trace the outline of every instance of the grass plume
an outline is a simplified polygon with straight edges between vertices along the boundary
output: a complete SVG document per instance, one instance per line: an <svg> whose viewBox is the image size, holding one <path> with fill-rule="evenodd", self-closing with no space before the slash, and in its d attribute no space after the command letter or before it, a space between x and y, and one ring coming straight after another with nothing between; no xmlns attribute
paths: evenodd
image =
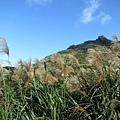
<svg viewBox="0 0 120 120"><path fill-rule="evenodd" d="M86 64L80 64L77 59L78 57L76 53L77 58L68 54L66 55L55 54L51 57L47 59L41 61L36 58L33 63L32 58L28 61L19 60L12 74L8 74L4 76L2 72L2 66L0 69L0 83L1 81L0 88L0 119L3 120L64 120L119 120L119 116L120 94L120 60L117 54L120 51L113 51L105 47L100 47L98 46L93 49L88 49L86 55L83 57L86 57ZM81 58L80 54L78 54Z"/></svg>
<svg viewBox="0 0 120 120"><path fill-rule="evenodd" d="M71 64L78 66L79 66L79 62L77 58L74 56L70 54L69 55L69 59L71 62Z"/></svg>
<svg viewBox="0 0 120 120"><path fill-rule="evenodd" d="M0 38L0 53L7 54L9 58L9 48L5 39L1 37Z"/></svg>

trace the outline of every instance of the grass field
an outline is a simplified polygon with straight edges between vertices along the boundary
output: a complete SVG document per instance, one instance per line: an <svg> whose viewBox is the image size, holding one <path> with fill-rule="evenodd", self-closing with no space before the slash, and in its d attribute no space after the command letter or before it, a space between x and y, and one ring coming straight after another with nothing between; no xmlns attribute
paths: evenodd
<svg viewBox="0 0 120 120"><path fill-rule="evenodd" d="M87 54L85 57L86 63L81 65L78 59L80 59L73 56L74 55L65 56L65 59L58 54L51 55L51 59L47 60L47 61L51 62L51 65L45 61L41 61L37 59L33 63L31 59L28 61L24 61L20 60L17 65L13 71L9 70L9 69L3 72L3 68L1 66L0 73L0 120L120 120L120 113L119 115L120 108L120 80L119 53L119 49L115 49L115 44L119 48L118 43L114 43L113 50L112 52L105 47L101 47L93 49L88 49Z"/></svg>

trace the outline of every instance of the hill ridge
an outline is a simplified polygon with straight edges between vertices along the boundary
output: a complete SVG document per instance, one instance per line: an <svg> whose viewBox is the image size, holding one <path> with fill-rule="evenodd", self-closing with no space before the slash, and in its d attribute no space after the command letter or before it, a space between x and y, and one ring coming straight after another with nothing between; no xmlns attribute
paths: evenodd
<svg viewBox="0 0 120 120"><path fill-rule="evenodd" d="M70 49L82 49L87 48L85 49L89 48L87 46L91 44L92 44L91 48L92 46L95 47L97 45L109 47L112 45L112 40L111 40L107 38L103 36L105 35L100 35L102 36L97 36L99 37L95 40L88 40L83 43L76 45L72 45L67 48L67 50Z"/></svg>

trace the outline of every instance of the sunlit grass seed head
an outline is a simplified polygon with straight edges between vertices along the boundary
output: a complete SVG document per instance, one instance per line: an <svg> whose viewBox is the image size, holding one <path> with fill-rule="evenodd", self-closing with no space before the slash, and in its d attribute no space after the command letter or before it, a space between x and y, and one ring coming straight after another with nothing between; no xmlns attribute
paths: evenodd
<svg viewBox="0 0 120 120"><path fill-rule="evenodd" d="M0 53L7 54L9 58L9 48L5 39L1 37L0 38Z"/></svg>
<svg viewBox="0 0 120 120"><path fill-rule="evenodd" d="M99 66L103 65L102 64L102 60L106 59L105 58L104 54L100 51L99 50L89 49L88 48L87 54L88 54L86 58L86 63L88 64L95 65L95 64Z"/></svg>
<svg viewBox="0 0 120 120"><path fill-rule="evenodd" d="M58 79L55 77L51 75L46 71L42 72L39 76L40 80L44 82L45 83L49 84L53 83L58 82Z"/></svg>
<svg viewBox="0 0 120 120"><path fill-rule="evenodd" d="M40 62L38 58L37 58L34 60L34 64L35 68L39 68L40 66Z"/></svg>
<svg viewBox="0 0 120 120"><path fill-rule="evenodd" d="M51 75L52 75L57 78L60 78L61 76L61 70L59 69L51 68L50 71Z"/></svg>
<svg viewBox="0 0 120 120"><path fill-rule="evenodd" d="M12 80L15 81L22 79L25 81L23 82L29 82L32 78L33 80L34 72L33 65L32 64L32 60L30 59L29 61L25 61L21 60L18 61L15 67L14 74L12 76Z"/></svg>
<svg viewBox="0 0 120 120"><path fill-rule="evenodd" d="M65 75L72 73L74 73L74 69L70 66L66 64L63 64L61 73Z"/></svg>
<svg viewBox="0 0 120 120"><path fill-rule="evenodd" d="M118 39L116 35L114 34L113 33L112 37L114 40L114 42L118 42Z"/></svg>
<svg viewBox="0 0 120 120"><path fill-rule="evenodd" d="M70 62L71 60L71 64L73 64L79 66L79 62L77 58L74 56L70 54L69 53L69 57L68 55Z"/></svg>
<svg viewBox="0 0 120 120"><path fill-rule="evenodd" d="M59 54L53 54L51 57L51 61L56 65L60 67L64 64L64 60L62 58Z"/></svg>
<svg viewBox="0 0 120 120"><path fill-rule="evenodd" d="M115 51L116 52L120 50L120 43L116 35L112 35L113 41L112 40L113 45L112 43L111 48L113 52Z"/></svg>

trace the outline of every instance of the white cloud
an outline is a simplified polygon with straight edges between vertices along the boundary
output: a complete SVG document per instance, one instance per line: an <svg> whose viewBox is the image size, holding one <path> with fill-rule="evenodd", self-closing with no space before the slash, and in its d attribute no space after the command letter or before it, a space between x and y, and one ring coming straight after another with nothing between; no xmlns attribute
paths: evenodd
<svg viewBox="0 0 120 120"><path fill-rule="evenodd" d="M26 0L27 2L31 4L35 4L44 5L52 2L52 0Z"/></svg>
<svg viewBox="0 0 120 120"><path fill-rule="evenodd" d="M81 18L80 19L81 22L83 23L87 23L91 22L95 20L99 20L101 23L105 23L112 19L112 17L111 16L104 13L105 12L100 12L97 16L98 9L100 8L101 2L100 0L88 0L87 4L86 2L86 7L83 9Z"/></svg>
<svg viewBox="0 0 120 120"><path fill-rule="evenodd" d="M104 13L105 12L100 12L100 21L103 25L104 24L112 19L113 18L109 15Z"/></svg>
<svg viewBox="0 0 120 120"><path fill-rule="evenodd" d="M85 7L82 13L81 22L86 23L90 22L94 20L94 16L93 15L99 7L100 5L100 4L99 0L91 0L85 5L87 5L86 9Z"/></svg>

